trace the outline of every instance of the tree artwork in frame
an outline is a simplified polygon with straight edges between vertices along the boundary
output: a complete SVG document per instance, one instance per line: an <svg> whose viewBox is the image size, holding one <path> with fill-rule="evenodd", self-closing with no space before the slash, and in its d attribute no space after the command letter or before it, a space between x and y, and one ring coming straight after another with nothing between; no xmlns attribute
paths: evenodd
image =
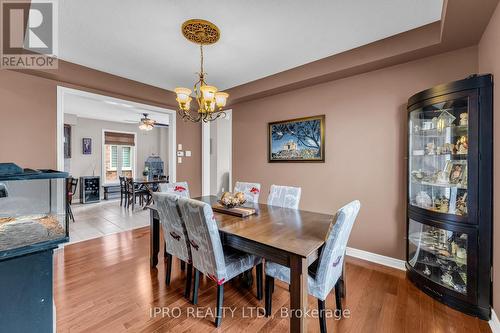
<svg viewBox="0 0 500 333"><path fill-rule="evenodd" d="M268 139L269 143L268 150L268 158L269 162L325 162L325 115L324 115L273 122L268 124Z"/></svg>

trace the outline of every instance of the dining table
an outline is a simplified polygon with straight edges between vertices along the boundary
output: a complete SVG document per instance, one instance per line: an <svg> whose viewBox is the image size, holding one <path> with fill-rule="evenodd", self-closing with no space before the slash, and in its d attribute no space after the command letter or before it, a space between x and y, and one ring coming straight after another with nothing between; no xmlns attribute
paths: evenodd
<svg viewBox="0 0 500 333"><path fill-rule="evenodd" d="M153 203L153 199L152 194L155 191L154 187L160 184L164 183L168 183L168 179L151 179L151 180L143 178L136 178L132 179L132 197L135 198L135 191L139 189L144 189L149 192L150 195L149 195L147 203L144 205L144 209L146 209ZM133 210L134 205L134 201L132 207Z"/></svg>
<svg viewBox="0 0 500 333"><path fill-rule="evenodd" d="M308 267L318 259L326 239L327 234L334 220L333 215L255 203L245 203L244 206L254 208L256 213L245 218L213 211L215 216L223 244L238 250L253 254L290 268L290 307L288 315L290 322L290 332L307 332L308 277ZM153 204L150 208L150 263L152 269L158 265L158 255L160 248L160 224L158 212ZM215 196L203 196L194 199L208 203L212 206L217 204L219 198ZM345 297L345 284L342 274L341 281L341 296Z"/></svg>

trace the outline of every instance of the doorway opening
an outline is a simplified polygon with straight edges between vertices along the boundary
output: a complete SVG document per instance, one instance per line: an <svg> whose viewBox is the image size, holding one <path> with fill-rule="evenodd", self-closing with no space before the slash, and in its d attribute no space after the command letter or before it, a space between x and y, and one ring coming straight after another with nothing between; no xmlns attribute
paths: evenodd
<svg viewBox="0 0 500 333"><path fill-rule="evenodd" d="M143 210L141 205L128 205L122 204L121 196L120 177L126 177L134 184L146 178L165 180L176 182L176 111L126 100L58 86L57 93L57 168L69 173L77 182L71 196L75 223L71 223L69 231L71 242L80 241L149 225L149 210ZM143 198L139 195L136 200L146 206L147 192ZM89 215L89 209L87 203L91 203L93 213ZM91 201L88 194L92 191Z"/></svg>

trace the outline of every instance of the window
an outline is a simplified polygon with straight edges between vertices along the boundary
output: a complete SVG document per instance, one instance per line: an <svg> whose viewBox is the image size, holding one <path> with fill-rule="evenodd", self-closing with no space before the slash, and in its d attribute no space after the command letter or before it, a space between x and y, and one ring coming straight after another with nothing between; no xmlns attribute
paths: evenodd
<svg viewBox="0 0 500 333"><path fill-rule="evenodd" d="M104 161L103 173L104 183L118 183L120 175L121 176L130 178L135 176L135 162L134 158L135 148L135 137L133 134L114 132L110 132L104 131L103 157Z"/></svg>
<svg viewBox="0 0 500 333"><path fill-rule="evenodd" d="M131 156L131 151L132 147L122 147L122 170L130 170L132 169Z"/></svg>
<svg viewBox="0 0 500 333"><path fill-rule="evenodd" d="M109 170L113 170L115 171L117 170L118 160L118 155L117 150L118 152L118 146L114 145L110 145L109 150L110 157L109 158L110 161Z"/></svg>

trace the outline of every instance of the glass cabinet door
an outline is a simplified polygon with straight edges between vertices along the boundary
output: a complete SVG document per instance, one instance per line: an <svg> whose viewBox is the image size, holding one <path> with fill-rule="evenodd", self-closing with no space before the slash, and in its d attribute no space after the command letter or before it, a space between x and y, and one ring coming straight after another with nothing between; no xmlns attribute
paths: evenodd
<svg viewBox="0 0 500 333"><path fill-rule="evenodd" d="M469 237L467 233L455 232L442 229L410 220L409 227L408 262L418 273L445 287L463 295L467 295L467 261Z"/></svg>
<svg viewBox="0 0 500 333"><path fill-rule="evenodd" d="M463 216L467 215L467 166L469 132L468 121L468 100L467 97L430 105L410 111L409 123L409 205L435 212Z"/></svg>

